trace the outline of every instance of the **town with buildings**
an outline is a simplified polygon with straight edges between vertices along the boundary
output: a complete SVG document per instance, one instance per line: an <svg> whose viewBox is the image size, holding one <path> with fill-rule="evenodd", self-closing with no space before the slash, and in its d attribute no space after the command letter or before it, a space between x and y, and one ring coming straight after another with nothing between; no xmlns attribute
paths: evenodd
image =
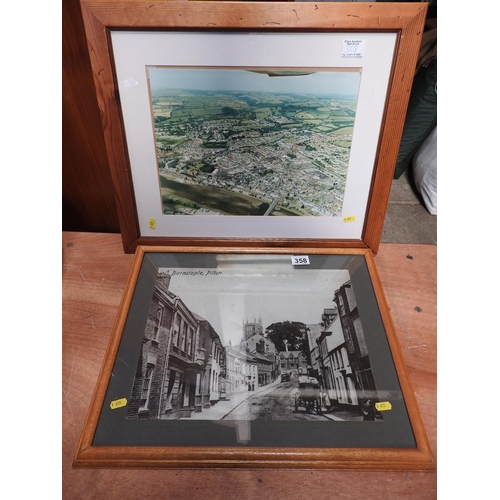
<svg viewBox="0 0 500 500"><path fill-rule="evenodd" d="M171 291L172 275L162 269L157 277L127 410L127 419L200 419L346 420L381 420L382 416L374 410L377 394L368 352L355 298L350 281L345 282L332 292L330 309L318 309L318 322L314 324L287 322L264 326L260 317L251 320L242 318L239 344L225 343L208 319L200 316L183 302L182 298ZM313 389L315 403L309 407L306 396L300 394L302 385ZM225 409L215 414L216 407Z"/></svg>
<svg viewBox="0 0 500 500"><path fill-rule="evenodd" d="M152 92L152 101L157 157L164 214L204 215L326 216L340 216L344 197L355 114L356 99L332 95L310 95L283 93L220 91L194 91L170 89L159 89Z"/></svg>

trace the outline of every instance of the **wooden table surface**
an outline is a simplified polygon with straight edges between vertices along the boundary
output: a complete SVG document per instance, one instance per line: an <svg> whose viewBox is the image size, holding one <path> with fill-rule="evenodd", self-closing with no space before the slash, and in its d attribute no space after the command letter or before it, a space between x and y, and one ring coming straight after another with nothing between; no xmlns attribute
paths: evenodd
<svg viewBox="0 0 500 500"><path fill-rule="evenodd" d="M63 499L72 499L211 499L273 499L277 500L314 499L432 499L437 497L436 472L382 472L290 470L105 470L72 469L72 462L131 265L133 255L123 254L120 234L82 233L62 232L63 252L63 342L62 346L63 362L63 432L62 457ZM436 245L381 244L376 263L434 457L437 457L436 418L436 335L437 324L436 303Z"/></svg>

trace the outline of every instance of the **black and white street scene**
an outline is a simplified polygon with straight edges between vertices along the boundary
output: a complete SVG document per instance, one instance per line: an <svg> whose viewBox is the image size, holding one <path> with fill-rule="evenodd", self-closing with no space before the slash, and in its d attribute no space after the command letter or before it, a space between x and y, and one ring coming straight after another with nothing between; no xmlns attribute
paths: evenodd
<svg viewBox="0 0 500 500"><path fill-rule="evenodd" d="M128 404L126 419L189 419L243 421L247 420L366 421L382 420L382 415L375 410L377 394L368 351L348 270L331 270L295 269L289 265L270 265L251 269L240 264L223 264L213 269L163 268L159 270Z"/></svg>

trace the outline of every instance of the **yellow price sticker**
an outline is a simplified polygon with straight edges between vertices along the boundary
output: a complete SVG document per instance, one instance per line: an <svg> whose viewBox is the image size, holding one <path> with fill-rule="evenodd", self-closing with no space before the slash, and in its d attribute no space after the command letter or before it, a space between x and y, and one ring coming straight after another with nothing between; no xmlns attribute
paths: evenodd
<svg viewBox="0 0 500 500"><path fill-rule="evenodd" d="M155 229L156 225L156 222L155 218L150 218L149 221L149 228L151 229Z"/></svg>
<svg viewBox="0 0 500 500"><path fill-rule="evenodd" d="M346 216L345 218L344 216L343 222L345 223L350 222L354 222L355 220L355 216Z"/></svg>
<svg viewBox="0 0 500 500"><path fill-rule="evenodd" d="M115 400L110 403L110 407L112 410L123 407L127 405L127 399L125 398L120 398L122 399Z"/></svg>
<svg viewBox="0 0 500 500"><path fill-rule="evenodd" d="M381 411L387 411L392 409L392 406L390 402L379 402L375 404L375 406L376 410Z"/></svg>

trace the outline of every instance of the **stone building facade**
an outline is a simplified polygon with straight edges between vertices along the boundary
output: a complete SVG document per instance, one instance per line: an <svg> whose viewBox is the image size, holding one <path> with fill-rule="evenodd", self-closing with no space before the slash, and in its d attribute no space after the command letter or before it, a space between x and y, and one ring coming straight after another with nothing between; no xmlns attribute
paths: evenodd
<svg viewBox="0 0 500 500"><path fill-rule="evenodd" d="M225 386L225 350L219 337L208 321L192 312L181 299L169 290L171 275L159 273L156 282L142 342L141 349L127 411L127 419L186 418L219 400Z"/></svg>

